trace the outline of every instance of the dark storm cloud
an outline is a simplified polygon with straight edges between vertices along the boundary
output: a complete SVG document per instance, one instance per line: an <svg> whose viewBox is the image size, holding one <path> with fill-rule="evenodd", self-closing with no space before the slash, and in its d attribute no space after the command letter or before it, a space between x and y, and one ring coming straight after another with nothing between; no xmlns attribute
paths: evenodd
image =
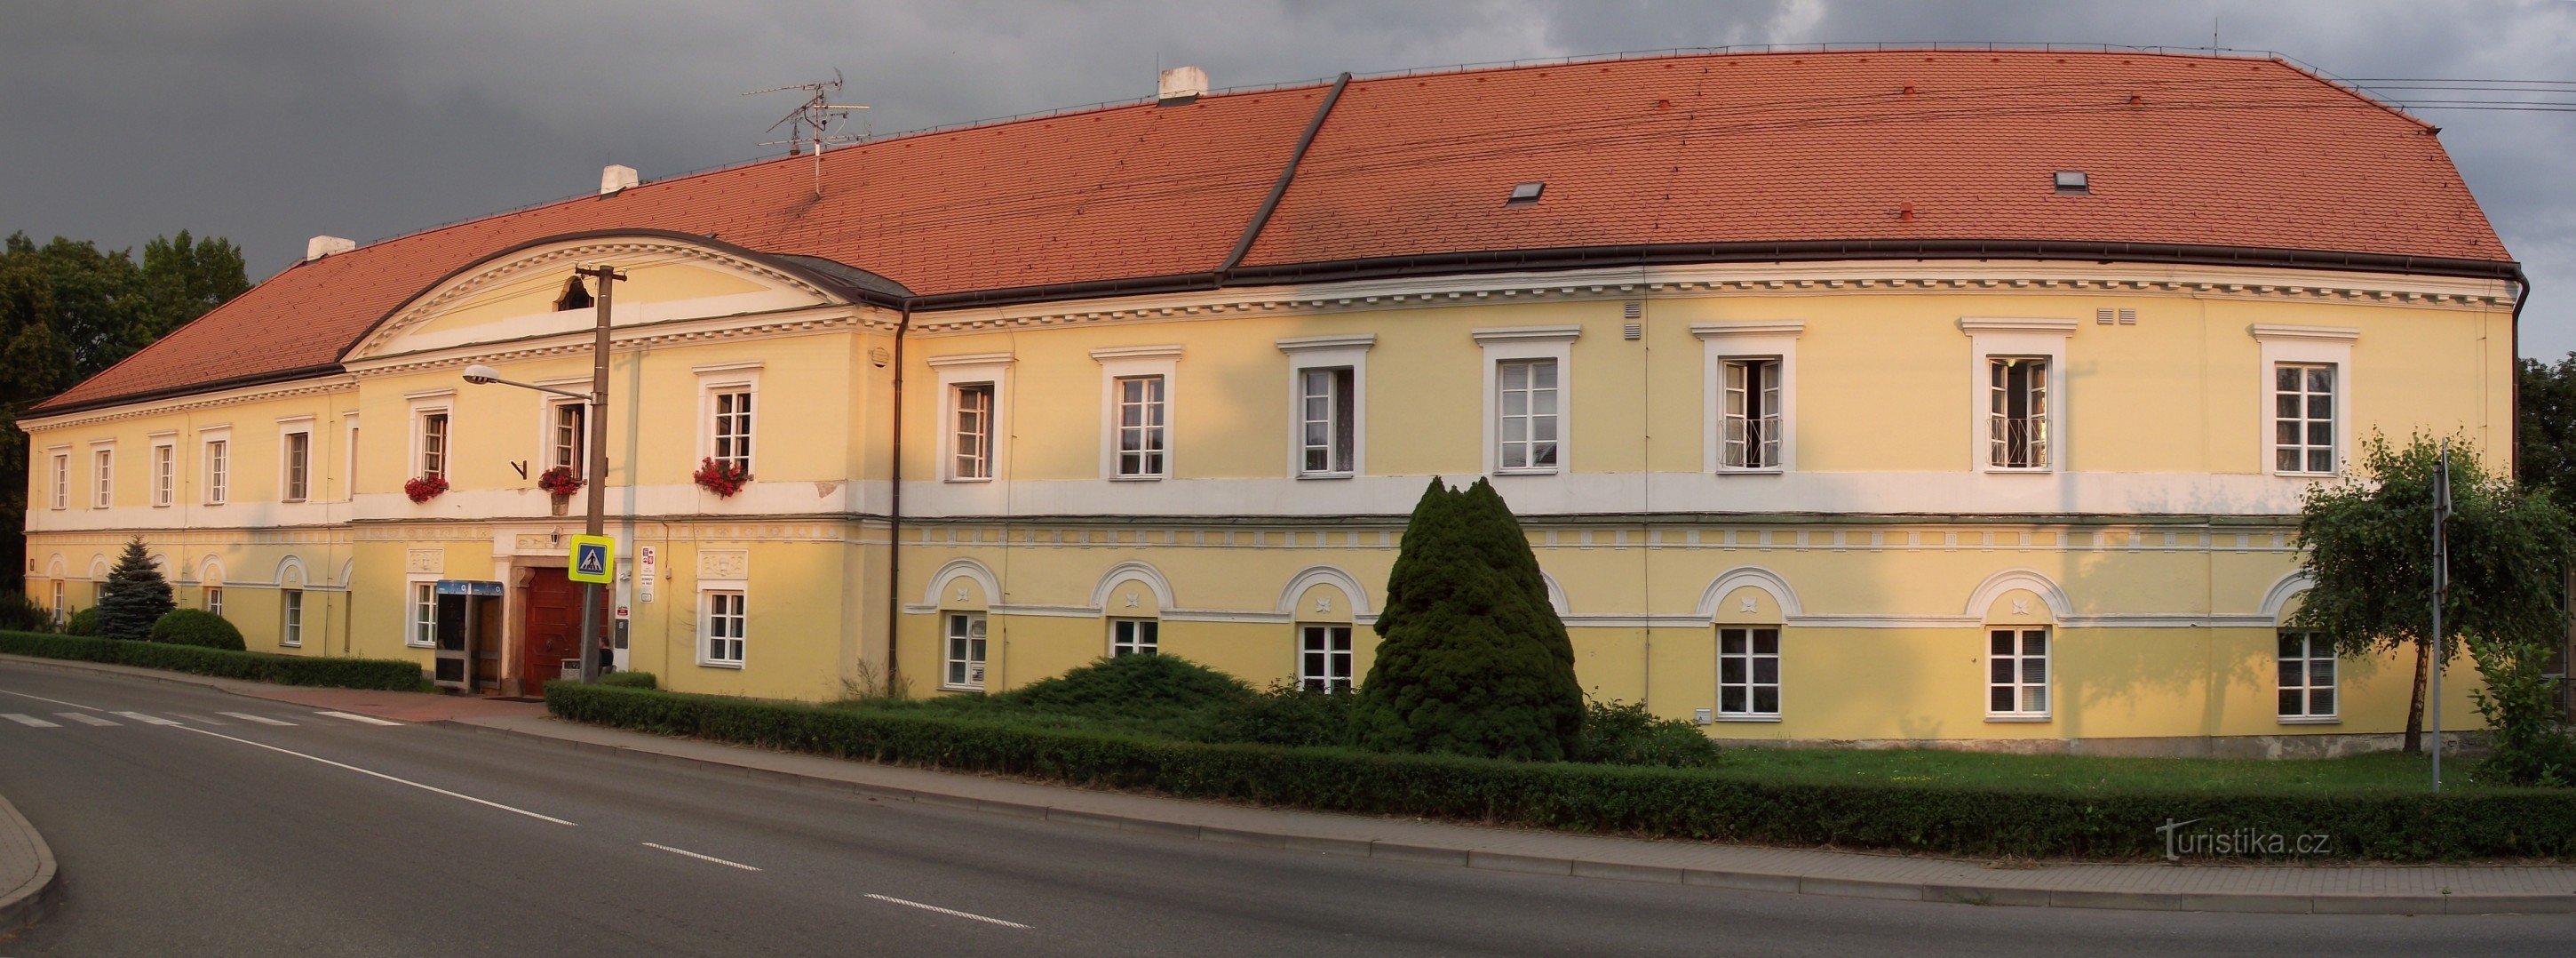
<svg viewBox="0 0 2576 958"><path fill-rule="evenodd" d="M1511 0L1424 2L829 3L810 0L736 0L724 3L539 3L457 0L428 4L16 1L0 7L0 229L87 237L122 246L183 227L240 239L260 275L290 263L313 233L378 238L590 189L603 163L628 163L651 179L766 154L764 129L792 104L792 94L738 95L842 69L873 130L886 132L1146 95L1158 65L1201 64L1221 87L1459 63L1728 44L1888 41L2094 42L2208 47L2214 21L2223 47L2277 51L2339 76L2576 79L2576 3L2163 3ZM2526 355L2576 350L2576 199L2564 186L2567 156L2576 155L2576 113L2425 111L2537 288L2523 326Z"/></svg>

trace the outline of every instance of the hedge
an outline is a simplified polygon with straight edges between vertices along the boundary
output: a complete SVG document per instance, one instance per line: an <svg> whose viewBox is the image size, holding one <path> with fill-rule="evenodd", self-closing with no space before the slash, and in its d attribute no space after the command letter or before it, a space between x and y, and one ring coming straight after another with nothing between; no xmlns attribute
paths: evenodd
<svg viewBox="0 0 2576 958"><path fill-rule="evenodd" d="M911 711L873 711L552 682L544 693L550 713L574 721L869 761L1059 780L1084 785L1346 812L1445 818L1585 832L1777 845L1860 847L1986 857L2162 857L2165 822L2200 820L2188 831L2329 836L2328 857L2411 861L2576 855L2576 790L2494 789L2441 794L2374 792L2341 795L2140 791L2113 795L1918 784L1779 783L1727 771L1523 762L1236 744L1211 744L1005 725Z"/></svg>
<svg viewBox="0 0 2576 958"><path fill-rule="evenodd" d="M63 635L0 631L0 653L47 658L101 662L279 684L389 690L414 690L427 686L420 663L400 660L290 656L162 643Z"/></svg>

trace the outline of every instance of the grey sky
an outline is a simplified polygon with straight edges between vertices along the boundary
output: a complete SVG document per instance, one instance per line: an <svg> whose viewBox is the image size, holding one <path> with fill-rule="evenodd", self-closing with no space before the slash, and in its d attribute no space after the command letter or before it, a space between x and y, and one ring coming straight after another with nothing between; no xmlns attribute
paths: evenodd
<svg viewBox="0 0 2576 958"><path fill-rule="evenodd" d="M632 164L648 179L764 156L764 129L794 103L794 93L745 98L741 92L842 72L878 134L1151 94L1157 65L1199 64L1220 88L1459 63L1731 44L1890 41L2092 42L2207 47L2275 50L2338 76L2576 80L2576 2L2400 3L2174 0L2153 3L1548 0L1305 2L883 3L765 0L713 3L454 0L419 4L177 0L0 0L0 230L89 238L120 247L182 228L241 241L258 279L294 261L314 233L370 240L594 189L602 164ZM2576 148L2576 113L2426 110L2511 250L2532 272L2536 293L2523 321L2523 353L2549 357L2576 350L2576 193L2565 185Z"/></svg>

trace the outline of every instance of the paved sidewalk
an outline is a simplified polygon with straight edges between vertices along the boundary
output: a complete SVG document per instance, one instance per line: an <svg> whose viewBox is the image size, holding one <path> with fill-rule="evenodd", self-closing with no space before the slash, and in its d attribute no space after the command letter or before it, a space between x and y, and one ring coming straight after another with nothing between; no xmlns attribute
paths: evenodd
<svg viewBox="0 0 2576 958"><path fill-rule="evenodd" d="M1639 840L1267 808L1085 789L769 751L570 723L543 716L483 716L456 719L461 725L581 748L712 767L752 776L861 791L884 797L997 813L1295 850L1497 870L1823 895L1978 904L2194 911L2419 914L2576 913L2576 866L2372 866L2073 864L1994 868L1979 862L1930 857Z"/></svg>
<svg viewBox="0 0 2576 958"><path fill-rule="evenodd" d="M4 797L0 795L0 941L40 918L53 890L57 869L51 850L33 827Z"/></svg>

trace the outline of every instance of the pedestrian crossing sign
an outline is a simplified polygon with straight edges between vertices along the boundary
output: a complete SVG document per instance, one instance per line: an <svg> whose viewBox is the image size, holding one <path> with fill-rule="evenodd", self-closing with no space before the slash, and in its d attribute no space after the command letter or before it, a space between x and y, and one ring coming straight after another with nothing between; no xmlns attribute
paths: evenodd
<svg viewBox="0 0 2576 958"><path fill-rule="evenodd" d="M611 582L614 563L614 540L606 536L576 535L571 537L571 549L567 579L577 582L607 584Z"/></svg>

